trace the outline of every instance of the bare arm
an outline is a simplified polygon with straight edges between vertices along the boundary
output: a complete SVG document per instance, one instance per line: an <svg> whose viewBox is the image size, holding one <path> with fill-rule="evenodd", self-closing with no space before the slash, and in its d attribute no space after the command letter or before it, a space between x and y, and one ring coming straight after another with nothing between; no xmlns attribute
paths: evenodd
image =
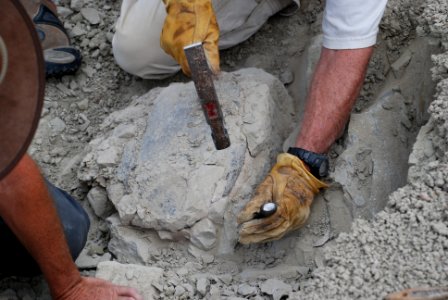
<svg viewBox="0 0 448 300"><path fill-rule="evenodd" d="M368 64L373 51L373 47L349 50L331 50L323 47L310 87L302 125L296 141L295 147L301 148L318 153L325 153L341 134L343 129L349 118L352 109L363 83Z"/></svg>
<svg viewBox="0 0 448 300"><path fill-rule="evenodd" d="M6 178L0 181L0 215L6 223L37 262L49 284L53 299L63 300L87 299L108 300L117 299L121 296L126 296L136 300L142 299L135 290L128 288L115 286L103 280L81 277L79 272L71 257L57 213L38 168L30 157L26 155Z"/></svg>

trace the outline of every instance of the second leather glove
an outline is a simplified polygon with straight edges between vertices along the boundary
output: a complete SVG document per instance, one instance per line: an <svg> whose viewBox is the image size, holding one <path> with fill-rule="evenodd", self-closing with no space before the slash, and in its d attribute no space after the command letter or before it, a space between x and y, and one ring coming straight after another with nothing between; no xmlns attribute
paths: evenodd
<svg viewBox="0 0 448 300"><path fill-rule="evenodd" d="M184 47L197 42L202 42L210 68L214 73L218 73L220 69L219 51L218 47L219 33L219 29L214 11L212 5L211 0L164 0L166 7L167 14L162 31L161 38L161 47L179 63L183 72L190 77L190 70L184 52Z"/></svg>
<svg viewBox="0 0 448 300"><path fill-rule="evenodd" d="M277 156L277 162L265 179L258 187L253 198L247 204L238 217L238 223L242 225L240 232L240 243L245 244L271 241L282 238L287 232L297 229L303 225L308 218L310 211L310 207L315 196L321 188L327 187L327 185L313 176L306 168L304 163L294 155L283 153ZM257 215L262 205L269 202L274 202L277 206L276 212L271 216L264 218L257 218Z"/></svg>

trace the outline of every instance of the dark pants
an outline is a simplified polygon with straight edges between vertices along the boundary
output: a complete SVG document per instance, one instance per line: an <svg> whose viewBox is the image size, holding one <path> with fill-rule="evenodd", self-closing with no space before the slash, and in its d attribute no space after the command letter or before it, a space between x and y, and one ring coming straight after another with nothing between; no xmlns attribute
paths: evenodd
<svg viewBox="0 0 448 300"><path fill-rule="evenodd" d="M56 207L72 257L75 260L85 245L90 224L88 216L84 210L69 194L53 185L47 181L47 187ZM34 276L41 273L40 269L37 264L28 252L22 245L13 233L0 217L0 273L2 277L9 276ZM52 245L46 245L46 247L52 247Z"/></svg>

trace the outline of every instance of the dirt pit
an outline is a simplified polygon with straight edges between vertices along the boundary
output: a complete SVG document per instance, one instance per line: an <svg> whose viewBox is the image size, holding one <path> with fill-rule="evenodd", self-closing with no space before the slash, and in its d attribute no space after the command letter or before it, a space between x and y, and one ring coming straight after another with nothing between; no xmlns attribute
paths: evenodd
<svg viewBox="0 0 448 300"><path fill-rule="evenodd" d="M355 106L344 136L335 143L330 152L332 170L328 180L332 186L316 198L310 219L305 227L279 241L261 245L241 246L228 242L229 247L205 250L192 248L188 241L148 229L143 230L121 225L122 219L116 217L99 218L105 211L114 212L98 180L80 180L79 170L89 144L104 133L103 122L112 114L132 106L142 95L175 82L189 82L181 73L164 81L141 80L126 74L115 65L111 54L110 43L120 3L113 1L85 1L84 5L100 12L100 25L90 25L77 10L70 10L70 1L60 0L58 4L65 17L65 25L73 35L73 42L83 50L84 64L76 75L48 81L42 120L30 151L48 178L80 200L94 220L87 245L77 263L85 275L106 278L118 283L135 286L145 293L145 299L288 299L380 299L390 292L408 287L446 285L448 270L445 260L448 248L448 81L448 48L447 31L448 5L445 1L429 0L422 1L390 0L382 22L378 41L363 88ZM319 1L303 1L301 11L290 17L273 16L252 38L240 45L222 52L222 67L227 73L250 67L260 68L275 76L284 84L295 105L295 123L300 120L308 83L319 54L322 5ZM0 299L49 299L48 289L42 279L7 278L2 280ZM216 238L226 240L225 233L232 232L232 223L217 225ZM105 207L93 207L88 197L105 200ZM236 212L236 207L225 210L229 221ZM259 168L267 170L272 163L272 156ZM283 148L290 146L294 133L284 143Z"/></svg>

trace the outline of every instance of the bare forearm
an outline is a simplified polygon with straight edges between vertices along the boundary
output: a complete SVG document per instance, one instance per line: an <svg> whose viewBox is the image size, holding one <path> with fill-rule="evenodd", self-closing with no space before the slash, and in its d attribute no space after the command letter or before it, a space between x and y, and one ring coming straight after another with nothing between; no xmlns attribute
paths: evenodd
<svg viewBox="0 0 448 300"><path fill-rule="evenodd" d="M39 265L50 286L52 293L55 298L72 285L81 280L80 274L72 260L56 210L47 190L45 183L37 167L30 157L25 156L17 166L7 177L0 181L0 215L33 257Z"/></svg>
<svg viewBox="0 0 448 300"><path fill-rule="evenodd" d="M314 74L308 94L308 97L301 129L298 135L295 146L301 148L318 153L323 153L327 152L329 148L340 135L345 125L349 118L351 110L355 102L363 83L369 60L373 51L373 47L350 50L332 50L323 48L321 55Z"/></svg>

